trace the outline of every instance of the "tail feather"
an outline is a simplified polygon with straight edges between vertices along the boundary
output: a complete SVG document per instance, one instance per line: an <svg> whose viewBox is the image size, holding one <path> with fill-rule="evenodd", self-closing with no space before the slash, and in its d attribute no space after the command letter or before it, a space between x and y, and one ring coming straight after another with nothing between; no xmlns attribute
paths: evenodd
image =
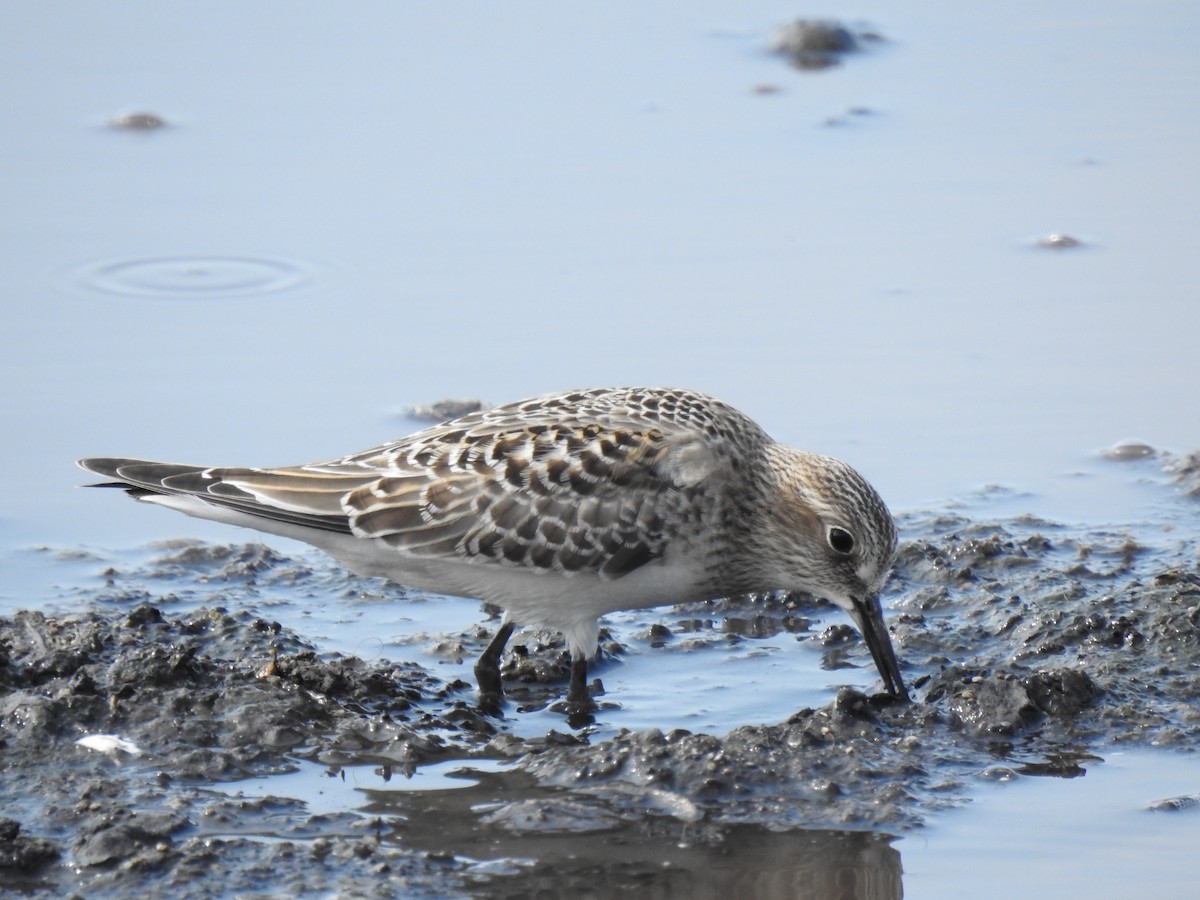
<svg viewBox="0 0 1200 900"><path fill-rule="evenodd" d="M211 507L236 511L260 519L308 528L347 534L351 533L348 516L329 501L328 492L310 509L276 505L238 486L235 482L239 474L269 480L271 473L263 470L215 468L123 458L85 458L77 462L81 468L113 480L87 486L124 489L134 499L151 500L157 496L173 496L192 497ZM286 473L280 472L280 480L287 480Z"/></svg>

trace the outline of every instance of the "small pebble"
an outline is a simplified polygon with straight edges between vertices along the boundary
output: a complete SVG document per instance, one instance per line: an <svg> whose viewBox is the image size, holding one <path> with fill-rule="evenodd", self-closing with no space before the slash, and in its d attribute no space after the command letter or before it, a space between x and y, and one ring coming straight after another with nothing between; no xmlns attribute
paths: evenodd
<svg viewBox="0 0 1200 900"><path fill-rule="evenodd" d="M1040 247L1051 249L1068 249L1082 246L1083 241L1070 235L1056 233L1039 238L1037 242Z"/></svg>
<svg viewBox="0 0 1200 900"><path fill-rule="evenodd" d="M1119 443L1101 453L1103 459L1121 461L1150 458L1156 455L1155 448L1145 443L1131 441Z"/></svg>
<svg viewBox="0 0 1200 900"><path fill-rule="evenodd" d="M162 117L150 112L137 112L116 116L108 120L109 127L122 130L141 131L148 131L166 127L167 123Z"/></svg>

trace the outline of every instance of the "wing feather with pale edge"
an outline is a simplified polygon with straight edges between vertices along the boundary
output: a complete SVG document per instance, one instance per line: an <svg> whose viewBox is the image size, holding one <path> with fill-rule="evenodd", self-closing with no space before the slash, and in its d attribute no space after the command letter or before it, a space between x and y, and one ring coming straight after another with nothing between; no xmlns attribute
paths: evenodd
<svg viewBox="0 0 1200 900"><path fill-rule="evenodd" d="M210 503L276 521L379 540L404 555L452 557L540 571L591 572L614 579L660 557L685 518L706 515L729 472L737 440L766 438L755 425L727 406L715 417L712 399L682 391L598 390L540 398L473 414L372 450L326 463L280 469L208 468L126 460L84 460L85 467L120 481L133 492L188 494Z"/></svg>

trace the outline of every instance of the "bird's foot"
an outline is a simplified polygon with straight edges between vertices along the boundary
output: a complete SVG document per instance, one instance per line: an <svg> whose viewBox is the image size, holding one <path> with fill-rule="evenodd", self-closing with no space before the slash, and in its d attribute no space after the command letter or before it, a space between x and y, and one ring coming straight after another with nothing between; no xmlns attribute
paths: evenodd
<svg viewBox="0 0 1200 900"><path fill-rule="evenodd" d="M481 672L476 666L476 674L479 687L478 704L480 712L485 715L499 718L503 718L503 709L506 698L502 686L498 670Z"/></svg>
<svg viewBox="0 0 1200 900"><path fill-rule="evenodd" d="M506 697L501 684L498 670L494 672L494 678L486 676L481 677L477 667L476 673L479 686L478 705L480 712L484 715L503 719L503 708L505 704Z"/></svg>
<svg viewBox="0 0 1200 900"><path fill-rule="evenodd" d="M474 666L474 672L479 688L479 705L482 713L491 716L502 717L502 709L505 697L500 674L500 660L505 646L514 628L512 624L507 622L502 624L491 642Z"/></svg>
<svg viewBox="0 0 1200 900"><path fill-rule="evenodd" d="M569 725L574 728L582 728L595 722L594 714L599 708L586 684L587 660L581 657L572 660L571 676L566 699L551 706L554 711L565 713ZM598 689L603 693L603 689L597 680Z"/></svg>
<svg viewBox="0 0 1200 900"><path fill-rule="evenodd" d="M550 711L562 714L571 728L579 729L596 723L595 714L599 708L595 701L589 696L580 699L569 697L554 703L550 706Z"/></svg>

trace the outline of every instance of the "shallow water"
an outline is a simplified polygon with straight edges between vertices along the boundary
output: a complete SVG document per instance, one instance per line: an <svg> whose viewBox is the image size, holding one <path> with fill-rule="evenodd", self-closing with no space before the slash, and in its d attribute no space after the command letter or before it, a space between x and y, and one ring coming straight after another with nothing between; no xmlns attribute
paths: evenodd
<svg viewBox="0 0 1200 900"><path fill-rule="evenodd" d="M1200 778L1200 765L1194 757L1147 751L1120 751L1086 764L1087 776L1072 779L1019 777L980 784L970 807L947 813L931 824L930 832L907 835L895 845L904 861L906 897L1013 897L1036 883L1039 896L1125 897L1146 894L1170 897L1187 897L1192 888L1182 862L1190 856L1200 825L1194 811L1158 812L1149 808L1154 802L1193 791ZM980 852L986 853L986 877L980 877Z"/></svg>
<svg viewBox="0 0 1200 900"><path fill-rule="evenodd" d="M268 4L68 4L54 16L29 3L0 9L0 72L4 72L6 252L0 358L7 439L0 443L0 610L105 608L102 570L112 565L168 612L220 601L282 622L326 651L420 662L441 679L469 678L479 605L447 598L395 604L395 591L369 582L348 590L334 567L294 543L269 543L316 574L295 584L207 584L187 567L156 574L154 541L187 537L229 543L249 536L78 488L73 458L106 452L217 463L288 463L339 455L420 427L401 409L447 396L501 401L572 386L608 383L682 384L711 392L745 409L780 439L851 460L919 535L925 510L991 522L1031 514L1075 533L1106 527L1195 564L1195 506L1161 475L1161 460L1104 461L1098 452L1124 439L1182 453L1200 445L1196 227L1199 196L1194 3L1020 3L997 9L914 2L901 11L830 3L820 13L864 22L887 38L824 72L800 72L763 51L772 27L805 11L778 2L694 3L676 11L623 3L584 11L531 2L477 9L368 3L340 13ZM648 626L707 614L653 611L608 619L622 654L597 670L612 701L594 737L656 727L719 734L826 704L839 685L874 686L870 665L848 668L804 633L686 647L651 648ZM1080 868L1104 874L1118 858L1105 834L1136 820L1105 800L1148 770L1185 782L1191 761L1129 756L1067 782L1044 778L972 789L974 812L955 811L898 841L910 896L948 896L1006 882L994 849L1017 829L1003 804L1017 795L1038 810L1026 857L1069 811ZM1185 811L1127 867L1166 897L1187 892L1171 834L1197 832ZM512 717L511 732L527 739L563 725L548 709ZM156 112L165 128L111 128L115 115ZM1059 232L1082 244L1053 250L1037 242ZM842 619L821 608L810 611L815 631ZM1118 895L1116 875L1095 885L1092 896ZM906 611L902 584L888 602ZM465 633L464 653L443 645Z"/></svg>

